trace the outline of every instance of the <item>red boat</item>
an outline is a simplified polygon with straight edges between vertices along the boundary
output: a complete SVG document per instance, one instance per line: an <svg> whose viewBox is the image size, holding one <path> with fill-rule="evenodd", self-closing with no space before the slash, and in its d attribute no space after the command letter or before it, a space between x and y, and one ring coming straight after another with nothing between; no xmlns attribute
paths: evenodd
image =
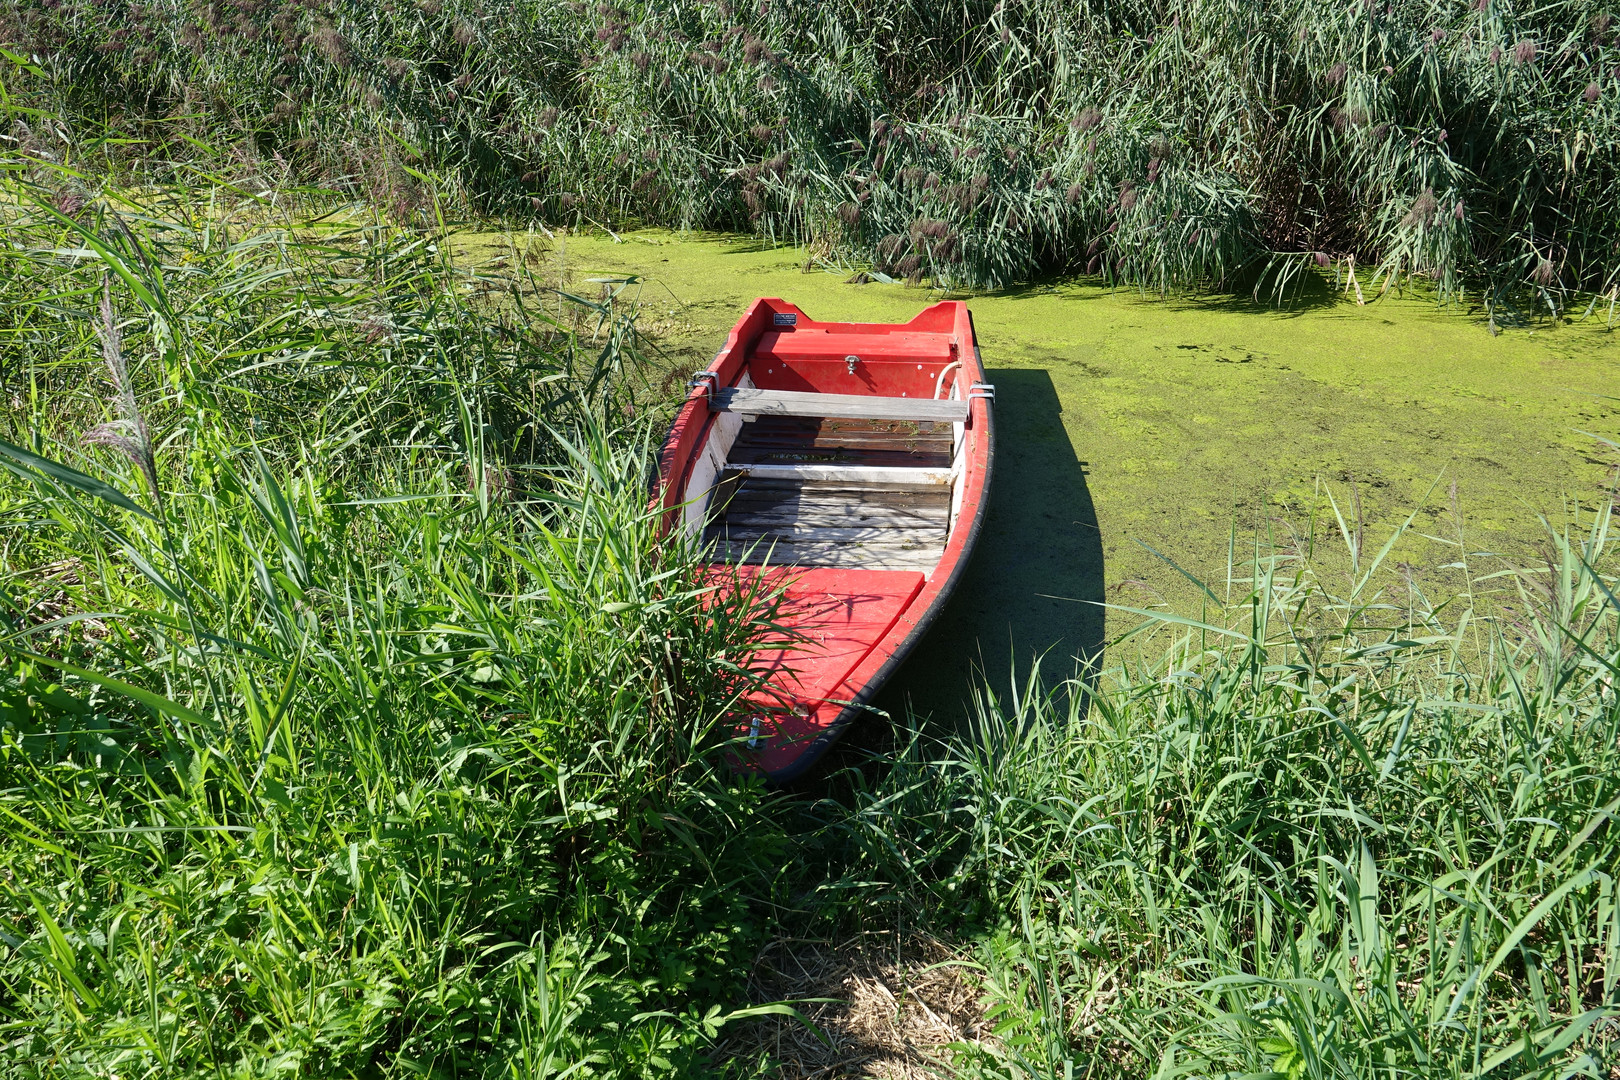
<svg viewBox="0 0 1620 1080"><path fill-rule="evenodd" d="M767 657L762 686L747 697L738 732L750 764L778 783L795 779L833 743L924 635L965 568L985 512L992 459L991 402L968 308L955 300L932 305L906 324L818 323L782 299L759 299L749 307L708 369L698 373L661 452L658 493L667 525L705 543L712 561L744 579L766 574L766 585L785 588L780 624L793 631Z"/></svg>

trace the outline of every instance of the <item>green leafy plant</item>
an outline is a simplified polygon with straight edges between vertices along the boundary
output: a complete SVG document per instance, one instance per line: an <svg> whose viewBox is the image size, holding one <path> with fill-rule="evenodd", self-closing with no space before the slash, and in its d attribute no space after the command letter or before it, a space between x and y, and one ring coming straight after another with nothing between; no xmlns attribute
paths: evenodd
<svg viewBox="0 0 1620 1080"><path fill-rule="evenodd" d="M1260 1039L1258 1045L1263 1052L1276 1055L1272 1065L1272 1071L1291 1080L1299 1080L1306 1072L1306 1057L1296 1044L1294 1032L1282 1020L1272 1020L1269 1025L1274 1033Z"/></svg>
<svg viewBox="0 0 1620 1080"><path fill-rule="evenodd" d="M1394 538L1369 560L1354 529L1328 518L1347 546L1336 560L1312 530L1285 544L1257 543L1253 562L1205 590L1209 608L1198 616L1143 612L1139 650L1115 643L1116 667L1054 691L1038 681L979 698L971 737L934 743L917 736L834 829L845 839L855 874L913 921L979 935L999 1043L964 1050L960 1067L975 1075L1206 1075L1369 1076L1603 1076L1609 1059L1593 1025L1620 1011L1620 972L1607 948L1617 929L1613 872L1618 710L1613 690L1620 602L1603 566L1611 518L1602 507L1583 532L1551 531L1545 567L1474 576L1458 601L1441 606L1378 577ZM1512 621L1477 606L1504 583Z"/></svg>
<svg viewBox="0 0 1620 1080"><path fill-rule="evenodd" d="M514 277L487 291L435 253L436 239L367 219L325 228L268 220L257 200L187 218L192 193L174 191L73 217L22 183L10 186L0 292L17 328L0 352L6 394L22 401L0 433L5 576L0 591L0 985L7 1071L44 1077L116 1072L492 1075L676 1074L698 1067L730 1007L753 943L767 931L755 908L776 894L785 838L760 783L725 766L727 707L748 683L752 643L770 618L770 597L717 592L688 548L658 537L646 487L658 417L634 406L632 314L603 309L605 352L549 316L532 279Z"/></svg>

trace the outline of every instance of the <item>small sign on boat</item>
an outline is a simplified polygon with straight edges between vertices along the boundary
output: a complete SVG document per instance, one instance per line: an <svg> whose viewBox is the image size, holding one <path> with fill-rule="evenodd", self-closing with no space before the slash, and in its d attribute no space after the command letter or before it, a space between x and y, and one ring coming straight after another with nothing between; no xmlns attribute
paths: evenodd
<svg viewBox="0 0 1620 1080"><path fill-rule="evenodd" d="M773 325L778 326L796 326L797 318L797 313L773 313Z"/></svg>

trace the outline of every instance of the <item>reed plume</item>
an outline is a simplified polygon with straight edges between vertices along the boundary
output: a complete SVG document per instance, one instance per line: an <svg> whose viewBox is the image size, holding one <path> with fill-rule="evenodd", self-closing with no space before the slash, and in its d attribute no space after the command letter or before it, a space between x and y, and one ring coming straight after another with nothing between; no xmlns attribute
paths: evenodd
<svg viewBox="0 0 1620 1080"><path fill-rule="evenodd" d="M154 500L161 504L162 500L149 428L136 400L122 347L122 340L110 293L110 281L104 277L96 330L112 387L111 403L117 414L117 419L102 423L83 433L82 441L111 447L129 459L139 470Z"/></svg>

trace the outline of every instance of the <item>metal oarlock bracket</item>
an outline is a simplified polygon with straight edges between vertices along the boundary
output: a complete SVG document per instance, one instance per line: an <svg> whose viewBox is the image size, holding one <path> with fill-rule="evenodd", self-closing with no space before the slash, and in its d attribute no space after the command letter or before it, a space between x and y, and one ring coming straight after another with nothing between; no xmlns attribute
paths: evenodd
<svg viewBox="0 0 1620 1080"><path fill-rule="evenodd" d="M995 389L993 384L983 383L973 383L967 396L968 401L977 398L983 398L987 400L993 401L995 396Z"/></svg>
<svg viewBox="0 0 1620 1080"><path fill-rule="evenodd" d="M695 388L706 385L708 397L712 399L718 388L718 376L716 372L709 370L704 370L695 373L688 383L689 388Z"/></svg>

